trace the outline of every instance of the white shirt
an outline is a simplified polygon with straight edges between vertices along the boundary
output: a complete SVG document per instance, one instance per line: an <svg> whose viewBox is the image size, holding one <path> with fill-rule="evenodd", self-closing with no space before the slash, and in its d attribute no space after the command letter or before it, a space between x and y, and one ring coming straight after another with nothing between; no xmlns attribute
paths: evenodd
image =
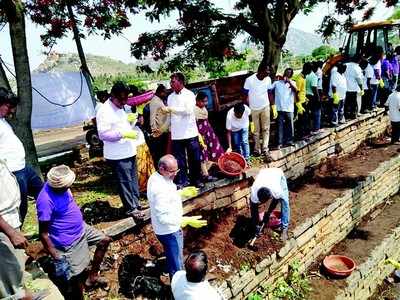
<svg viewBox="0 0 400 300"><path fill-rule="evenodd" d="M350 92L359 92L360 90L360 85L362 85L363 76L362 71L360 67L357 63L351 62L346 64L347 66L345 73L345 75L347 82L347 91Z"/></svg>
<svg viewBox="0 0 400 300"><path fill-rule="evenodd" d="M256 73L245 79L244 89L248 90L248 94L249 104L251 110L259 110L264 108L268 106L269 104L268 90L270 89L271 85L271 78L267 76L262 80L257 79Z"/></svg>
<svg viewBox="0 0 400 300"><path fill-rule="evenodd" d="M323 72L321 68L318 68L316 74L318 78L318 84L317 88L318 90L322 90L323 86L322 87L323 83Z"/></svg>
<svg viewBox="0 0 400 300"><path fill-rule="evenodd" d="M340 100L346 99L345 98L347 90L347 82L345 76L336 71L336 72L331 73L330 83L329 96L333 97L332 96L333 94L332 90L332 86L334 86L336 88L336 92L338 95Z"/></svg>
<svg viewBox="0 0 400 300"><path fill-rule="evenodd" d="M192 138L198 136L198 130L196 122L194 110L196 105L196 102L194 93L187 89L183 88L178 95L174 92L168 96L167 104L175 111L171 115L171 125L170 129L171 133L171 140L180 140Z"/></svg>
<svg viewBox="0 0 400 300"><path fill-rule="evenodd" d="M280 81L275 81L272 85L271 89L275 89L275 102L277 110L278 111L290 112L294 112L294 107L295 95L289 83L286 83L282 80L278 80ZM290 80L291 84L296 87L296 83L294 81Z"/></svg>
<svg viewBox="0 0 400 300"><path fill-rule="evenodd" d="M5 161L9 170L13 172L21 170L25 168L25 151L22 143L18 137L15 134L12 128L4 118L0 118L0 159Z"/></svg>
<svg viewBox="0 0 400 300"><path fill-rule="evenodd" d="M0 187L1 185L0 194L0 215L13 229L18 229L21 225L19 214L20 198L20 191L18 183L15 177L7 167L6 163L0 159Z"/></svg>
<svg viewBox="0 0 400 300"><path fill-rule="evenodd" d="M149 202L151 217L151 221L154 232L158 235L164 235L176 232L181 228L181 225L183 213L182 200L173 181L166 178L157 172L155 172L149 177L147 185L147 197Z"/></svg>
<svg viewBox="0 0 400 300"><path fill-rule="evenodd" d="M131 124L127 121L127 113L122 109L117 108L111 101L112 100L107 100L100 108L96 116L97 128L100 134L107 131L113 131L118 132L121 134L128 131L132 130ZM122 138L118 140L113 142L104 140L104 145L103 149L104 153L104 158L112 160L116 160L128 158L136 155L136 144L135 140Z"/></svg>
<svg viewBox="0 0 400 300"><path fill-rule="evenodd" d="M368 64L364 71L364 89L368 89L367 81L369 77L370 80L370 84L377 84L376 78L373 67L372 65L368 63Z"/></svg>
<svg viewBox="0 0 400 300"><path fill-rule="evenodd" d="M223 298L206 280L199 283L188 282L186 276L186 271L182 270L176 272L172 278L171 285L172 292L175 300L222 300Z"/></svg>
<svg viewBox="0 0 400 300"><path fill-rule="evenodd" d="M226 119L226 129L235 132L245 128L249 128L249 117L251 113L251 112L250 108L246 105L244 105L245 109L241 118L240 119L235 116L234 112L234 108L232 108L228 111Z"/></svg>
<svg viewBox="0 0 400 300"><path fill-rule="evenodd" d="M104 103L97 101L95 107L95 114L97 115L98 112L103 105Z"/></svg>
<svg viewBox="0 0 400 300"><path fill-rule="evenodd" d="M274 199L284 199L289 202L289 197L286 178L283 172L280 168L265 168L260 170L251 188L251 193L250 198L253 203L258 203L260 202L257 195L259 189L264 187L269 189Z"/></svg>
<svg viewBox="0 0 400 300"><path fill-rule="evenodd" d="M389 117L392 122L400 122L400 92L394 91L396 92L391 93L389 97L388 98L388 102L389 112L388 110Z"/></svg>
<svg viewBox="0 0 400 300"><path fill-rule="evenodd" d="M377 85L379 81L378 80L375 75L375 71L376 72L381 76L381 62L379 59L378 62L374 65L373 66L374 73L374 77L371 81L371 84Z"/></svg>

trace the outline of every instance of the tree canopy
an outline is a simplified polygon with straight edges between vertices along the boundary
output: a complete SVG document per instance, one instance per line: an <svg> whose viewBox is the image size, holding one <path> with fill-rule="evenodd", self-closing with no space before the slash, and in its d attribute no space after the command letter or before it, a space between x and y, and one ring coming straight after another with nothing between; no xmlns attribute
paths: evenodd
<svg viewBox="0 0 400 300"><path fill-rule="evenodd" d="M178 12L177 26L153 32L147 32L140 35L138 40L131 47L132 55L139 59L151 55L155 60L167 59L171 69L181 68L185 65L193 66L197 64L206 65L210 60L219 61L221 66L224 59L238 55L235 46L235 38L241 34L246 34L250 40L263 47L263 62L276 68L280 60L281 50L286 40L287 31L292 20L300 11L306 14L311 12L318 4L327 1L317 0L239 0L235 1L233 12L226 12L215 5L215 1L197 0L168 1L162 0L149 0L143 2L148 9L147 16L151 21L159 21L162 16L167 16L174 12ZM355 11L364 10L366 18L372 15L374 7L368 7L368 1L364 0L342 1L330 1L334 6L334 14L325 17L319 31L326 36L332 35L339 26L349 26L354 21L351 16ZM392 6L397 4L397 0L385 0L386 6ZM343 22L339 22L338 16L348 16Z"/></svg>

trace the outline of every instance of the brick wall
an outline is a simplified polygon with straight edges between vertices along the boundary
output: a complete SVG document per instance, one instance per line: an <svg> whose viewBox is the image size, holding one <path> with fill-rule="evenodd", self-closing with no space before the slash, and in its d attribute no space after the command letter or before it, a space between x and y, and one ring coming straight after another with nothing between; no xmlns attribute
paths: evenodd
<svg viewBox="0 0 400 300"><path fill-rule="evenodd" d="M367 299L373 294L378 285L380 285L387 276L393 272L395 268L389 264L385 264L386 257L389 257L395 260L400 260L400 250L399 246L400 238L400 226L393 230L390 234L387 234L382 242L374 248L365 262L358 266L356 270L348 277L346 279L347 287L336 296L335 300L343 300L358 299L362 300Z"/></svg>
<svg viewBox="0 0 400 300"><path fill-rule="evenodd" d="M400 155L381 164L378 168L369 174L364 181L360 182L354 189L350 189L328 206L312 217L307 219L293 230L293 237L277 252L266 258L252 269L245 273L236 275L217 285L228 299L242 299L258 286L265 283L273 285L276 279L286 274L289 264L297 260L301 263L303 270L310 266L320 255L328 253L333 246L346 237L348 233L352 230L371 209L380 204L387 198L397 193L399 189L400 172Z"/></svg>
<svg viewBox="0 0 400 300"><path fill-rule="evenodd" d="M309 142L301 141L296 143L296 147L290 147L277 151L271 151L273 161L265 166L272 167L281 167L288 179L295 179L304 174L305 170L316 166L330 155L339 152L340 155L348 154L356 149L366 140L380 135L385 132L389 124L389 119L383 109L376 112L371 113L333 129L326 129L326 132L320 135L312 137ZM246 199L249 194L249 177L254 177L258 172L260 168L251 168L246 173L246 179L223 180L216 183L206 192L197 197L185 200L184 205L184 212L187 213L198 210L205 209L217 209L223 207L233 206L239 208L246 206Z"/></svg>

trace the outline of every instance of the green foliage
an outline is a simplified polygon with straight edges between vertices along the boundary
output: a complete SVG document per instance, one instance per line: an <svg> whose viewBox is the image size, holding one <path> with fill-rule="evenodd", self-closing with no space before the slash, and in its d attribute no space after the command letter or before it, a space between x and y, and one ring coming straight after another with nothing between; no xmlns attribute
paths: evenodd
<svg viewBox="0 0 400 300"><path fill-rule="evenodd" d="M247 300L263 300L264 298L264 297L261 293L257 292L253 292L249 294L247 298Z"/></svg>
<svg viewBox="0 0 400 300"><path fill-rule="evenodd" d="M337 49L328 45L323 45L319 47L314 49L312 52L312 57L317 60L324 60L328 58L332 55L337 53L338 51Z"/></svg>
<svg viewBox="0 0 400 300"><path fill-rule="evenodd" d="M267 293L272 299L277 300L281 299L294 300L301 300L306 299L308 294L311 290L310 284L308 278L303 274L299 272L300 266L300 262L296 261L289 266L289 273L286 278L280 277L277 281L274 288L264 287Z"/></svg>
<svg viewBox="0 0 400 300"><path fill-rule="evenodd" d="M389 20L399 20L400 18L400 7L399 7L395 9L393 13L388 19Z"/></svg>
<svg viewBox="0 0 400 300"><path fill-rule="evenodd" d="M244 272L244 273L250 270L251 269L251 265L247 262L245 262L241 264L240 268L240 272Z"/></svg>
<svg viewBox="0 0 400 300"><path fill-rule="evenodd" d="M113 84L117 81L121 81L129 85L135 85L140 90L144 90L148 89L148 82L138 78L138 77L133 74L123 74L111 75L104 74L94 77L94 79L93 86L95 91L102 90L106 90L110 91L111 88Z"/></svg>

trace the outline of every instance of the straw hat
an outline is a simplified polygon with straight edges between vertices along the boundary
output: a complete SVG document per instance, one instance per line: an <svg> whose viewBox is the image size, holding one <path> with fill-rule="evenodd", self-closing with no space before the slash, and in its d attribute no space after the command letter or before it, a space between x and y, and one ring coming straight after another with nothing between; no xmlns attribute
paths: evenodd
<svg viewBox="0 0 400 300"><path fill-rule="evenodd" d="M72 185L75 180L75 174L68 166L64 165L62 165L51 168L47 174L47 181L49 185L53 188L61 189L62 188L68 188Z"/></svg>

